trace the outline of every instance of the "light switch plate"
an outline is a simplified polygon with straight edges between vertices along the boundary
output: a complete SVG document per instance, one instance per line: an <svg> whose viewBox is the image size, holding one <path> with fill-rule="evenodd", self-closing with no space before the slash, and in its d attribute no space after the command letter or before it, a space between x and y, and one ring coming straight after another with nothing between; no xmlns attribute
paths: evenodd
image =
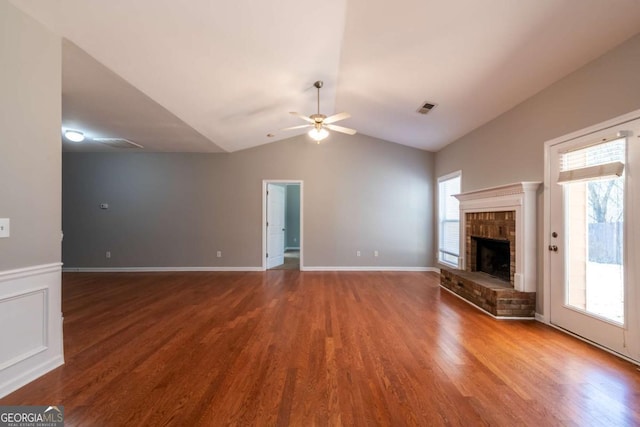
<svg viewBox="0 0 640 427"><path fill-rule="evenodd" d="M10 219L8 218L0 218L0 238L6 238L10 236Z"/></svg>

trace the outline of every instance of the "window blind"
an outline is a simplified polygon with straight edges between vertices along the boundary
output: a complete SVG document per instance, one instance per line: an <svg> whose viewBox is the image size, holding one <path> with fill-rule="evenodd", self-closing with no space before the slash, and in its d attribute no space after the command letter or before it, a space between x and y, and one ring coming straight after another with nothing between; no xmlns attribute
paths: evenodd
<svg viewBox="0 0 640 427"><path fill-rule="evenodd" d="M439 214L440 232L439 245L440 259L450 262L455 263L459 254L459 201L452 195L460 193L460 175L449 179L439 181Z"/></svg>
<svg viewBox="0 0 640 427"><path fill-rule="evenodd" d="M626 138L619 138L614 140L608 141L574 150L563 153L560 157L560 171L558 179L558 183L562 184L581 181L609 178L615 176L622 176L624 169Z"/></svg>

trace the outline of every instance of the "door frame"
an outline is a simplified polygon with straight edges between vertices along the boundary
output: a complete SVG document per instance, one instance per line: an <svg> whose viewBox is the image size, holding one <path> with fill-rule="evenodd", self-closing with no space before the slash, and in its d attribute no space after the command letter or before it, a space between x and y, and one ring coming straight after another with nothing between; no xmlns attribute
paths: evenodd
<svg viewBox="0 0 640 427"><path fill-rule="evenodd" d="M266 257L267 251L267 192L268 184L299 184L300 188L300 237L299 241L300 249L300 271L302 271L304 266L304 259L303 255L304 247L304 218L303 214L304 208L303 198L304 192L304 180L298 180L266 179L262 180L262 220L261 224L262 230L262 271L267 271L267 261Z"/></svg>
<svg viewBox="0 0 640 427"><path fill-rule="evenodd" d="M635 120L640 119L640 110L636 110L631 112L599 123L570 133L545 142L544 151L544 183L543 200L544 204L543 223L543 244L541 249L544 253L543 260L543 308L544 314L540 317L536 314L537 319L544 323L553 326L550 320L551 304L551 276L550 259L551 253L545 249L551 244L551 212L550 201L551 203L550 186L552 183L550 172L550 151L552 146L594 133ZM611 351L601 346L597 346L609 351ZM614 354L624 357L624 355Z"/></svg>

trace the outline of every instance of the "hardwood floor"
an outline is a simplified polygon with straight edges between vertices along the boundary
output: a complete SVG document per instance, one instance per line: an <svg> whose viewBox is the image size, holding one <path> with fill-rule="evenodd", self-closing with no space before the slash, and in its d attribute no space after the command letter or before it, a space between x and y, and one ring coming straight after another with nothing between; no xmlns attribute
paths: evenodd
<svg viewBox="0 0 640 427"><path fill-rule="evenodd" d="M265 273L65 273L63 277L63 302L66 364L1 400L0 405L31 404L65 406L66 426L255 425L462 425L467 426L640 425L640 376L635 366L535 321L496 321L439 288L435 273L390 273L269 271Z"/></svg>

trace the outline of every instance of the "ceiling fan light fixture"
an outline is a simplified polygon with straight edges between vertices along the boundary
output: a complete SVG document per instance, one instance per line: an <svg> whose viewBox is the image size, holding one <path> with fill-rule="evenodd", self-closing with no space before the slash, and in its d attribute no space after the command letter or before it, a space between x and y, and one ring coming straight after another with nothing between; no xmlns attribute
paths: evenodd
<svg viewBox="0 0 640 427"><path fill-rule="evenodd" d="M318 143L329 136L329 130L351 135L355 134L356 130L340 126L334 125L335 122L351 117L350 113L344 112L334 114L328 117L325 115L320 113L320 90L323 86L323 82L319 80L314 83L314 86L317 90L317 113L308 116L295 112L291 112L289 113L307 122L307 124L289 127L281 129L283 131L293 130L305 128L311 128L308 134L311 138ZM271 136L272 134L267 135Z"/></svg>
<svg viewBox="0 0 640 427"><path fill-rule="evenodd" d="M319 142L323 140L329 136L329 133L326 129L322 128L318 128L320 129L312 128L308 133L309 136L315 141L319 143Z"/></svg>
<svg viewBox="0 0 640 427"><path fill-rule="evenodd" d="M65 130L64 135L67 140L74 142L82 142L85 138L83 132L75 130L73 130L67 129L69 130Z"/></svg>

